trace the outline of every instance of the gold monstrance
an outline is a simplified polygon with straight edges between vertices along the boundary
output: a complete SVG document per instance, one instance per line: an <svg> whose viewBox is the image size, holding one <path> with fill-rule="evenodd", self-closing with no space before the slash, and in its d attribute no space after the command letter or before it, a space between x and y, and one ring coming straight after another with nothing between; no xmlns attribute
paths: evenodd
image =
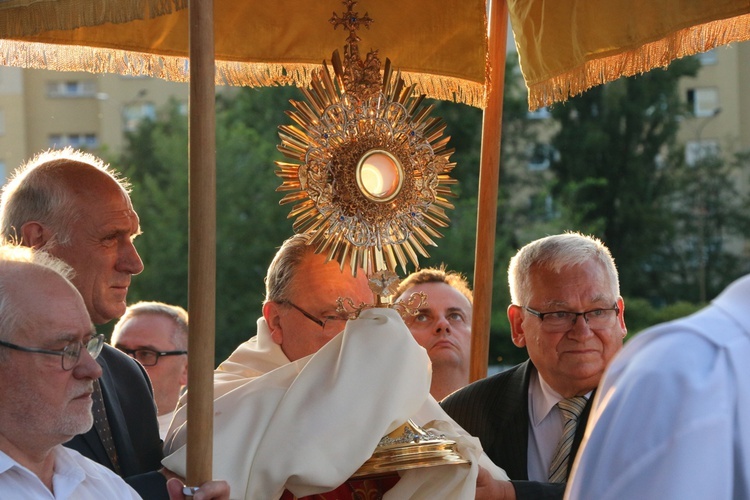
<svg viewBox="0 0 750 500"><path fill-rule="evenodd" d="M354 319L364 307L392 307L404 315L415 313L424 301L424 296L414 296L405 302L389 304L399 279L394 271L399 264L405 273L408 260L418 268L418 255L429 257L424 246L436 246L433 238L443 237L436 228L446 227L449 220L444 210L453 206L446 198L453 195L449 186L456 183L449 175L455 164L448 161L453 149L446 149L450 137L442 137L446 126L441 119L429 116L432 106L422 107L424 96L416 94L414 85L406 87L399 71L394 74L388 58L382 73L377 51L371 50L362 61L359 54L357 30L362 26L368 28L373 21L366 12L364 17L353 11L356 0L344 0L347 11L340 16L334 13L330 21L334 27L342 26L349 31L343 62L337 50L331 57L332 74L325 62L313 75L310 89L302 89L306 101L290 101L294 109L286 112L295 124L279 126L281 142L278 148L291 162L276 162L278 175L283 181L277 191L289 191L280 204L295 203L289 215L295 218L294 232L310 234L309 243L343 268L348 261L354 274L359 266L368 274L371 288L377 297L376 304L353 304L350 299L339 298L339 310ZM415 468L466 462L456 451L456 443L408 421L381 440L372 456L353 476L359 478Z"/></svg>

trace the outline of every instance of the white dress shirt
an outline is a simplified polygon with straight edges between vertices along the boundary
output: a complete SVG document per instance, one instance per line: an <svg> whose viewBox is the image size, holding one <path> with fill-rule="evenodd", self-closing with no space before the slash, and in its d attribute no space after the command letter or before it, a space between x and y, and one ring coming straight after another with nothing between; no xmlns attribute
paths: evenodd
<svg viewBox="0 0 750 500"><path fill-rule="evenodd" d="M750 498L750 275L734 282L706 308L691 316L652 328L631 340L614 360L607 371L594 402L583 445L568 485L567 498L600 500L641 499L675 500L692 499L730 500Z"/></svg>
<svg viewBox="0 0 750 500"><path fill-rule="evenodd" d="M0 497L4 500L42 500L46 499L65 500L137 500L141 498L124 480L105 467L86 458L76 451L57 445L52 451L55 455L53 483L53 491L47 488L37 475L11 458L0 450Z"/></svg>
<svg viewBox="0 0 750 500"><path fill-rule="evenodd" d="M564 418L557 404L563 397L558 393L534 370L530 376L528 405L529 409L529 434L527 456L527 467L528 479L532 481L548 482L549 468L564 428ZM592 393L590 392L584 396L588 399Z"/></svg>
<svg viewBox="0 0 750 500"><path fill-rule="evenodd" d="M174 415L174 411L159 415L158 414L157 418L159 426L159 435L162 440L166 439L167 434L173 417Z"/></svg>

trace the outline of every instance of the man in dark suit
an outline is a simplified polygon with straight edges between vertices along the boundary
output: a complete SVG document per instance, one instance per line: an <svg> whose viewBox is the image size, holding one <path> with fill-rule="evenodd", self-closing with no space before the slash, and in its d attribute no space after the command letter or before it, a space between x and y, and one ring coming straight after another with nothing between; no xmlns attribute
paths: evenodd
<svg viewBox="0 0 750 500"><path fill-rule="evenodd" d="M514 344L527 350L530 359L504 372L469 385L445 399L441 405L466 431L479 438L487 455L511 477L512 492L506 483L491 481L481 474L478 483L478 497L531 499L562 498L566 481L585 428L593 393L607 365L620 348L626 332L623 301L619 294L619 282L614 262L609 251L599 240L579 234L568 233L535 240L519 250L510 263L509 275L512 303L507 310Z"/></svg>
<svg viewBox="0 0 750 500"><path fill-rule="evenodd" d="M129 185L114 171L95 156L67 149L42 153L20 168L3 190L0 220L3 236L31 247L44 250L69 264L75 272L72 282L82 295L93 324L103 324L122 315L126 307L126 298L131 277L143 271L143 264L132 242L140 232L139 221L128 194ZM150 499L168 499L165 471L160 472L163 455L151 385L143 368L126 354L106 345L97 360L103 371L100 383L111 439L96 425L86 432L65 444L123 476L144 497ZM115 444L107 450L105 443L109 438Z"/></svg>

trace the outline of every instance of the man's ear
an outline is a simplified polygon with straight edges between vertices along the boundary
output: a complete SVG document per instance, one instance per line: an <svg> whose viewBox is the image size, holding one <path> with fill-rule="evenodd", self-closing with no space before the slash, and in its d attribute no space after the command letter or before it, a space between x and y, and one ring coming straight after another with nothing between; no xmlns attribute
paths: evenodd
<svg viewBox="0 0 750 500"><path fill-rule="evenodd" d="M622 332L622 336L625 337L627 334L627 329L624 318L625 310L624 300L618 296L617 305L620 311L619 317L618 319L620 327Z"/></svg>
<svg viewBox="0 0 750 500"><path fill-rule="evenodd" d="M281 345L283 338L283 331L280 322L280 305L275 302L267 302L263 304L262 312L270 331L272 339L276 344Z"/></svg>
<svg viewBox="0 0 750 500"><path fill-rule="evenodd" d="M44 247L47 243L51 236L49 233L41 223L34 221L30 221L23 224L20 231L20 242L25 246L37 249Z"/></svg>
<svg viewBox="0 0 750 500"><path fill-rule="evenodd" d="M180 385L184 387L185 386L187 385L188 381L188 363L186 363L180 376Z"/></svg>
<svg viewBox="0 0 750 500"><path fill-rule="evenodd" d="M525 334L522 325L524 316L521 307L517 305L511 304L507 310L507 314L511 329L512 340L515 345L520 348L526 346Z"/></svg>

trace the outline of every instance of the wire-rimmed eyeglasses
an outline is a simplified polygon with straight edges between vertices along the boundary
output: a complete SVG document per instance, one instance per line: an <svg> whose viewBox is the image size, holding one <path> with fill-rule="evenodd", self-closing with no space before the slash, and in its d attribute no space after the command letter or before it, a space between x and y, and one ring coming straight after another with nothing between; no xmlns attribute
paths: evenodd
<svg viewBox="0 0 750 500"><path fill-rule="evenodd" d="M61 350L53 350L38 348L21 346L8 342L0 340L0 345L5 347L24 352L37 353L60 356L62 360L61 362L63 370L68 371L73 369L77 364L80 358L81 348L85 348L86 350L93 359L97 358L102 349L104 341L104 334L93 335L87 342L77 341L73 341L68 344Z"/></svg>
<svg viewBox="0 0 750 500"><path fill-rule="evenodd" d="M549 332L557 332L566 330L572 327L581 315L591 329L599 329L608 328L612 326L620 311L618 306L615 305L611 308L602 308L581 312L562 311L540 312L525 306L524 309L540 319L543 330Z"/></svg>
<svg viewBox="0 0 750 500"><path fill-rule="evenodd" d="M306 318L320 326L325 334L335 334L340 332L344 329L346 322L349 318L346 316L330 315L326 316L322 319L318 318L290 301L283 301L282 303L289 305L305 316Z"/></svg>
<svg viewBox="0 0 750 500"><path fill-rule="evenodd" d="M115 345L116 348L138 361L144 366L153 366L157 364L160 357L165 356L170 356L185 355L189 352L185 350L161 351L157 351L143 348L137 349L129 349L119 345Z"/></svg>

